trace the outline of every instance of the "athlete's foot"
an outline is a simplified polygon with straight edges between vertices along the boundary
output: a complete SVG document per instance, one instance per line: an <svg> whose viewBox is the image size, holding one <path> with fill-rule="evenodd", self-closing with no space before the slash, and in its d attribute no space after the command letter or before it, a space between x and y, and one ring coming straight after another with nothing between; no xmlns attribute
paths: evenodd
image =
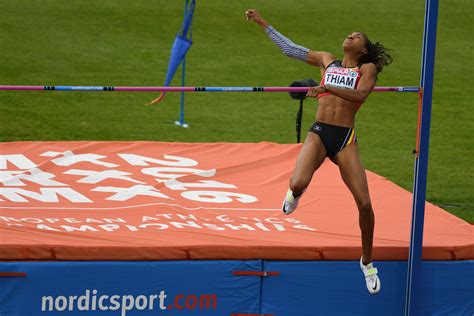
<svg viewBox="0 0 474 316"><path fill-rule="evenodd" d="M292 193L291 189L288 189L286 196L283 202L282 209L284 214L287 215L291 214L297 207L300 199L302 195L298 196L299 197L294 197L293 192Z"/></svg>
<svg viewBox="0 0 474 316"><path fill-rule="evenodd" d="M372 262L366 265L363 264L362 257L360 260L360 267L365 276L366 286L370 294L375 294L379 293L381 287L381 283L379 278L376 273L378 273L377 268L374 268Z"/></svg>

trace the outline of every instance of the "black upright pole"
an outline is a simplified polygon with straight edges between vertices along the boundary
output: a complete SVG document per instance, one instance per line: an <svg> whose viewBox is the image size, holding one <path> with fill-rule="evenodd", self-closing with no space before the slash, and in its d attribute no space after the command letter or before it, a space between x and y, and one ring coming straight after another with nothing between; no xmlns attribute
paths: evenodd
<svg viewBox="0 0 474 316"><path fill-rule="evenodd" d="M299 109L297 113L296 120L296 127L297 139L297 143L300 143L301 135L301 126L303 111L303 100L305 100L301 98L300 101Z"/></svg>
<svg viewBox="0 0 474 316"><path fill-rule="evenodd" d="M289 92L291 98L300 100L299 110L298 110L296 118L296 127L297 139L297 143L300 143L301 137L301 126L303 111L303 101L306 97L306 92ZM290 84L290 87L309 87L318 86L318 83L312 79L305 79L301 80L295 81Z"/></svg>

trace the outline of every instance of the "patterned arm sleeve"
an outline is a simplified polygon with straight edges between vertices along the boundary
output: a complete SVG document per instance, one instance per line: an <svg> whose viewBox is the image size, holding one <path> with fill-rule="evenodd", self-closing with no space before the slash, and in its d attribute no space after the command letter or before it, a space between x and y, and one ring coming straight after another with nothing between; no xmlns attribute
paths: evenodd
<svg viewBox="0 0 474 316"><path fill-rule="evenodd" d="M298 45L297 45L276 30L270 25L265 28L266 33L269 37L281 50L286 56L294 58L299 60L306 61L309 50L308 48Z"/></svg>

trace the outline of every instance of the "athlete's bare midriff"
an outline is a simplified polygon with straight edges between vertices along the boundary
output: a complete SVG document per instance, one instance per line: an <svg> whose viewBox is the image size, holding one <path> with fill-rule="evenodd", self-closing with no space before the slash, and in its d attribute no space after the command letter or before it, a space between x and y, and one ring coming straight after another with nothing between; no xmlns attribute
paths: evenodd
<svg viewBox="0 0 474 316"><path fill-rule="evenodd" d="M326 95L321 97L318 101L318 107L316 115L316 120L320 122L340 126L353 128L354 124L356 111L356 103L345 100L337 96L333 95Z"/></svg>

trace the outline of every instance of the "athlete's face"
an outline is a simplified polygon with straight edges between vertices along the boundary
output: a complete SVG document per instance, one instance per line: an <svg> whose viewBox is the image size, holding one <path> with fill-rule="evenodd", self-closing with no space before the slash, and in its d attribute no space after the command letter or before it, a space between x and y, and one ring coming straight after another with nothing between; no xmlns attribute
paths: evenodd
<svg viewBox="0 0 474 316"><path fill-rule="evenodd" d="M367 53L366 44L367 46L367 38L363 33L359 32L353 32L348 35L345 39L343 43L343 47L344 51L350 51L363 55Z"/></svg>

